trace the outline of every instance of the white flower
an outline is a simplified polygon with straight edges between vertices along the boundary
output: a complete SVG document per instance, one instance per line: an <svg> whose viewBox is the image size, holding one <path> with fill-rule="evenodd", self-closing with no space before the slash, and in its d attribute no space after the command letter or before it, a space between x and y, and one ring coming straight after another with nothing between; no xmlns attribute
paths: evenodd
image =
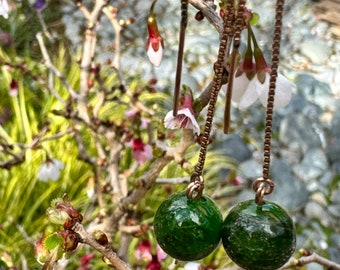
<svg viewBox="0 0 340 270"><path fill-rule="evenodd" d="M196 262L189 262L185 264L184 267L185 270L199 270L200 264Z"/></svg>
<svg viewBox="0 0 340 270"><path fill-rule="evenodd" d="M162 43L160 40L156 39L154 42L159 43L159 44L155 46L159 48L156 51L154 48L155 43L154 45L151 41L148 45L147 52L147 54L149 59L152 64L157 67L160 66L163 56L163 48Z"/></svg>
<svg viewBox="0 0 340 270"><path fill-rule="evenodd" d="M200 133L200 128L197 122L195 117L192 112L189 108L183 108L178 110L177 115L175 118L173 115L173 110L169 111L166 115L164 119L164 124L166 128L173 129L185 128L186 129L192 129L195 134L199 135Z"/></svg>
<svg viewBox="0 0 340 270"><path fill-rule="evenodd" d="M237 103L240 110L243 110L250 106L259 99L263 106L266 107L267 103L269 87L270 75L269 73L265 73L265 79L263 83L260 82L256 74L250 81L244 72L242 75L238 77L235 77L233 84L232 96L232 100ZM278 74L276 85L275 95L274 102L274 108L278 108L286 106L289 102L291 98L292 92L292 83L282 75Z"/></svg>
<svg viewBox="0 0 340 270"><path fill-rule="evenodd" d="M40 166L38 173L38 177L41 181L46 182L51 181L55 181L59 179L60 175L60 170L64 168L64 163L59 160L55 159L48 159L47 161Z"/></svg>
<svg viewBox="0 0 340 270"><path fill-rule="evenodd" d="M10 10L9 7L7 0L0 0L0 16L2 16L6 19L8 18L8 14Z"/></svg>

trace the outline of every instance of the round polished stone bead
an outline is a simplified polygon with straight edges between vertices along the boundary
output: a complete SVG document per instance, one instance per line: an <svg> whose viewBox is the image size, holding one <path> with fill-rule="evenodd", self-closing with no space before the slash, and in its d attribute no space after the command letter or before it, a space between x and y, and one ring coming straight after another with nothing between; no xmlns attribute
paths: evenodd
<svg viewBox="0 0 340 270"><path fill-rule="evenodd" d="M201 259L209 255L218 245L220 241L220 235L222 223L222 216L217 206L209 197L204 195L198 199L188 199L185 192L180 192L174 194L161 203L154 217L154 230L157 241L160 246L167 254L176 259L184 261L192 261Z"/></svg>
<svg viewBox="0 0 340 270"><path fill-rule="evenodd" d="M278 268L287 262L295 250L296 240L295 228L291 217L278 205L272 202L266 201L261 205L257 205L254 200L249 200L240 203L233 207L223 222L221 236L224 248L229 256L233 261L244 269L259 270L273 270Z"/></svg>

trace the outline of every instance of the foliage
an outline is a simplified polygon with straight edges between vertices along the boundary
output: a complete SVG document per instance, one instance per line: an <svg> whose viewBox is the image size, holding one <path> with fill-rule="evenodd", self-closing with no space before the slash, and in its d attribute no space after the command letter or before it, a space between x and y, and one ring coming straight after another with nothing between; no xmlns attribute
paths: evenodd
<svg viewBox="0 0 340 270"><path fill-rule="evenodd" d="M172 257L154 258L158 254L157 245L153 231L153 217L159 205L172 193L186 189L197 168L196 163L203 145L218 138L213 136L206 138L196 133L183 120L176 130L165 129L163 119L172 106L173 93L169 81L157 81L157 72L146 60L147 25L148 9L137 0L128 2L117 1L111 5L107 0L66 2L37 0L34 4L26 1L12 3L9 19L0 18L0 68L0 196L0 268L38 269L43 262L43 269L52 269L54 265L65 263L69 269L101 269L113 265L118 269L152 269L152 263L160 263L165 266L182 269L185 263L180 261L175 267ZM218 149L209 150L206 157L204 171L205 193L212 196L225 211L243 186L230 181L237 177L237 162ZM206 116L205 109L209 102L209 87L201 91L193 88L192 101L197 106L188 110L194 115L189 119L200 122L202 133ZM232 264L221 247L200 262L209 269L223 268ZM81 19L78 30L81 43L74 42L67 31L73 26L63 19L73 12ZM169 40L157 37L156 41L163 40L156 46L170 46L163 57L173 59L171 52L174 42L174 33L167 29L162 32L160 26L155 35L164 34ZM213 68L205 75L199 62L208 60L189 61L190 55L184 55L190 64L186 69L193 73L198 70L200 81L194 87L205 84ZM171 9L167 4L154 1L152 5L152 15L156 16ZM144 241L149 241L148 259L135 255ZM217 30L222 21L223 15L216 12L216 7L208 7L217 20L212 22ZM255 12L250 24L256 24L259 19ZM162 17L159 21L168 25L167 17ZM219 117L215 124L219 129L222 125ZM221 171L227 173L221 181ZM49 177L41 177L42 170ZM183 90L189 89L193 85L186 85Z"/></svg>

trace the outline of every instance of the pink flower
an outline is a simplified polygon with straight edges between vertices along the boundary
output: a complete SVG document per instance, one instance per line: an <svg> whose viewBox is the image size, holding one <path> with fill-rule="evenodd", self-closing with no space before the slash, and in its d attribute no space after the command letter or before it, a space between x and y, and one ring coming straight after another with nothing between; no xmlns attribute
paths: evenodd
<svg viewBox="0 0 340 270"><path fill-rule="evenodd" d="M173 129L177 129L181 128L188 129L192 129L195 134L199 135L200 133L200 128L194 115L194 112L192 106L192 96L191 91L187 92L182 95L181 104L182 104L179 109L176 116L173 116L173 110L169 111L166 115L164 119L164 124L166 128Z"/></svg>
<svg viewBox="0 0 340 270"><path fill-rule="evenodd" d="M49 250L45 247L44 242L46 238L45 232L39 241L36 242L34 246L34 255L38 263L42 265L44 264L50 254Z"/></svg>
<svg viewBox="0 0 340 270"><path fill-rule="evenodd" d="M146 129L148 125L149 121L149 120L144 117L141 116L140 112L135 110L136 109L130 109L125 112L125 116L131 118L132 121L138 125L140 129Z"/></svg>
<svg viewBox="0 0 340 270"><path fill-rule="evenodd" d="M158 28L156 20L153 12L153 8L155 3L155 0L151 7L150 12L147 23L148 29L148 33L149 35L147 43L147 54L149 58L150 61L153 65L158 67L161 63L163 56L163 50L164 46L163 39L160 34Z"/></svg>
<svg viewBox="0 0 340 270"><path fill-rule="evenodd" d="M137 248L135 252L135 258L140 261L148 262L152 260L151 248L151 244L150 241L146 240L142 240L138 245Z"/></svg>
<svg viewBox="0 0 340 270"><path fill-rule="evenodd" d="M133 155L136 160L139 164L143 164L147 161L152 159L153 157L153 150L151 146L152 145L144 144L141 138L133 138L131 142L131 146L133 151Z"/></svg>
<svg viewBox="0 0 340 270"><path fill-rule="evenodd" d="M167 255L157 243L156 250L156 254L159 261L160 261L164 260L167 256Z"/></svg>
<svg viewBox="0 0 340 270"><path fill-rule="evenodd" d="M231 180L231 183L236 186L244 184L244 179L242 177L238 176L235 177L235 178Z"/></svg>
<svg viewBox="0 0 340 270"><path fill-rule="evenodd" d="M12 79L10 84L9 95L13 97L18 96L18 85L17 81Z"/></svg>
<svg viewBox="0 0 340 270"><path fill-rule="evenodd" d="M95 255L92 253L90 253L84 256L80 257L81 265L78 269L79 270L89 270L90 268L90 263L92 259L93 259Z"/></svg>
<svg viewBox="0 0 340 270"><path fill-rule="evenodd" d="M152 255L152 259L146 266L146 270L161 270L161 264L158 259L157 255Z"/></svg>

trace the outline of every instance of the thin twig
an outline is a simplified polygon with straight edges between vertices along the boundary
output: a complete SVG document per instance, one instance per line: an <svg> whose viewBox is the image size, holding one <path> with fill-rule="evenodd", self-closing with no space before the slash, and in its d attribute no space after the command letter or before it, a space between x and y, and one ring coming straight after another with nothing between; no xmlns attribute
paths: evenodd
<svg viewBox="0 0 340 270"><path fill-rule="evenodd" d="M161 171L170 161L174 159L179 163L183 161L184 154L190 145L194 144L194 139L193 135L192 130L183 130L183 134L182 138L180 142L175 149L170 150L162 156L158 158L154 161L149 169L140 177L136 181L137 187L126 197L122 199L118 204L113 214L106 220L105 231L114 232L118 231L118 224L119 220L123 217L130 205L134 205L138 203L145 195L155 182L158 176Z"/></svg>
<svg viewBox="0 0 340 270"><path fill-rule="evenodd" d="M79 96L76 92L70 85L68 81L66 79L61 73L53 64L49 56L43 40L43 37L41 32L40 32L36 34L36 38L38 42L41 52L45 62L46 67L52 71L62 82L72 97L76 99L80 97ZM56 91L52 94L65 106L67 106L65 102Z"/></svg>
<svg viewBox="0 0 340 270"><path fill-rule="evenodd" d="M88 20L88 24L87 28L85 32L85 38L83 46L83 52L81 61L80 66L81 70L80 75L80 97L77 101L77 107L79 112L79 116L82 118L85 123L90 123L90 117L88 113L88 104L87 99L88 97L89 87L88 83L91 65L94 55L96 44L96 26L101 14L103 9L107 4L109 0L97 0L93 9L90 14L84 13Z"/></svg>
<svg viewBox="0 0 340 270"><path fill-rule="evenodd" d="M190 181L190 177L178 177L174 178L157 178L156 181L157 184L172 184L189 183Z"/></svg>
<svg viewBox="0 0 340 270"><path fill-rule="evenodd" d="M118 257L118 256L113 250L110 243L106 244L107 245L102 245L96 241L96 240L91 234L87 232L83 226L79 223L78 223L73 228L74 232L78 233L81 238L81 242L88 245L92 247L98 251L105 256L105 259L109 261L112 267L115 267L115 269L120 270L127 270L131 269L129 265Z"/></svg>
<svg viewBox="0 0 340 270"><path fill-rule="evenodd" d="M315 253L310 254L302 257L298 259L294 258L291 258L286 264L282 266L279 270L287 269L293 267L297 267L295 266L301 267L308 264L313 263L317 263L325 267L326 269L331 270L340 270L340 264L338 264L319 255Z"/></svg>
<svg viewBox="0 0 340 270"><path fill-rule="evenodd" d="M112 63L112 67L113 66L117 69L121 68L120 67L121 49L120 47L121 43L121 32L122 28L118 21L117 17L117 13L118 9L110 6L111 7L105 7L103 10L104 14L107 16L111 23L115 32L114 48L115 52L114 59Z"/></svg>
<svg viewBox="0 0 340 270"><path fill-rule="evenodd" d="M223 25L223 21L216 11L213 5L209 5L206 1L200 0L189 0L189 3L202 12L209 22L213 25L220 35L223 33L223 29L224 29ZM214 4L211 2L210 2L210 3Z"/></svg>

